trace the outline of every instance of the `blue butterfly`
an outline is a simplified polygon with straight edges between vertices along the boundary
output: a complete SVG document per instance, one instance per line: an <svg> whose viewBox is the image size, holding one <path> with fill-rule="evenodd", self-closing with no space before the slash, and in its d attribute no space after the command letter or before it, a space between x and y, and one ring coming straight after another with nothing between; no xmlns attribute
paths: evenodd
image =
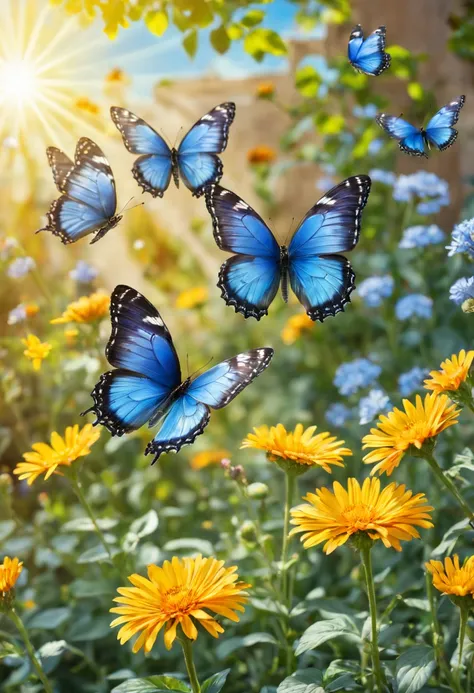
<svg viewBox="0 0 474 693"><path fill-rule="evenodd" d="M235 254L222 265L219 275L218 286L226 303L245 316L259 319L268 313L268 308L277 293L280 283L284 302L288 301L288 282L311 319L323 321L326 317L340 312L350 300L349 296L354 287L355 276L348 259L338 254L355 248L359 235L361 213L368 199L371 183L369 176L360 175L348 178L325 194L308 212L297 228L288 247L279 245L269 228L255 211L235 194L219 186L211 186L206 193L206 203L213 220L214 237L219 248Z"/></svg>
<svg viewBox="0 0 474 693"><path fill-rule="evenodd" d="M93 425L102 424L114 435L120 436L142 427L147 421L150 428L160 422L160 428L145 450L145 454L154 454L153 464L163 452L178 451L183 445L192 443L203 431L210 419L210 408L221 409L229 403L269 365L274 353L272 348L253 349L222 362L193 379L189 377L182 381L179 361L170 334L159 313L145 297L131 287L119 284L112 293L110 306L112 333L106 348L106 357L115 370L104 373L91 394L95 404L88 411L92 411L98 416Z"/></svg>
<svg viewBox="0 0 474 693"><path fill-rule="evenodd" d="M48 160L52 170L54 182L62 196L54 200L47 215L47 225L36 232L47 230L59 237L64 244L70 244L92 233L96 233L91 243L95 243L120 222L122 215L116 215L116 194L114 178L110 166L101 149L90 139L83 137L78 142L75 153L75 159L73 163L66 154L54 147L48 147L47 152Z"/></svg>
<svg viewBox="0 0 474 693"><path fill-rule="evenodd" d="M426 145L429 150L433 144L440 152L451 146L457 138L458 131L452 126L457 123L460 111L465 102L465 95L461 96L441 108L430 120L425 128L417 128L401 118L382 113L376 116L375 120L390 136L398 141L400 150L410 155L427 157L425 150Z"/></svg>
<svg viewBox="0 0 474 693"><path fill-rule="evenodd" d="M386 31L385 26L381 26L377 29L365 39L361 25L357 25L352 31L350 37L348 45L348 58L351 65L358 71L370 76L378 76L391 65L391 56L385 52L385 45Z"/></svg>
<svg viewBox="0 0 474 693"><path fill-rule="evenodd" d="M179 187L179 177L196 198L201 196L207 185L221 181L223 166L218 154L224 151L227 145L229 128L235 117L235 104L228 102L217 106L197 121L182 140L178 148L170 148L161 136L142 119L123 108L111 107L111 118L122 135L125 147L132 153L141 155L135 162L132 171L133 176L145 192L149 192L154 197L162 197L170 182L172 175L176 186Z"/></svg>

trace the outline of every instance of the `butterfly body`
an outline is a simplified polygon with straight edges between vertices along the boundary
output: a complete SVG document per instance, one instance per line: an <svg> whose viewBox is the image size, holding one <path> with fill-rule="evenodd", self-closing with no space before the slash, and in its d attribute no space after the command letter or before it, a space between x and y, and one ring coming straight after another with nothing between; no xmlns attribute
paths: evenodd
<svg viewBox="0 0 474 693"><path fill-rule="evenodd" d="M115 370L104 372L91 394L95 404L87 411L94 411L97 417L94 423L104 425L115 437L136 430L147 423L151 427L159 424L160 428L145 450L145 454L154 454L154 463L163 452L178 451L183 445L190 444L202 433L209 422L211 409L223 408L262 372L267 368L273 356L273 350L269 348L252 349L220 363L199 375L182 380L179 360L170 335L159 313L147 299L131 287L119 284L111 295L111 309L112 333L106 348L106 357Z"/></svg>
<svg viewBox="0 0 474 693"><path fill-rule="evenodd" d="M461 95L451 102L444 106L433 116L425 127L417 128L401 118L382 113L377 115L375 120L391 137L397 140L400 150L412 156L423 157L427 158L426 149L436 148L440 151L444 151L455 142L458 132L453 126L457 123L460 111L465 103L465 96Z"/></svg>
<svg viewBox="0 0 474 693"><path fill-rule="evenodd" d="M271 231L258 214L237 195L217 185L212 185L206 192L206 203L213 221L214 237L219 248L233 254L220 268L218 286L225 302L247 318L252 317L258 320L268 313L268 308L280 288L284 302L288 301L289 285L297 296L311 319L320 321L343 310L354 287L354 273L348 260L340 254L355 247L359 237L361 212L367 201L370 189L370 178L366 176L354 176L344 181L324 195L308 212L297 228L289 245L279 245Z"/></svg>
<svg viewBox="0 0 474 693"><path fill-rule="evenodd" d="M351 65L359 72L371 76L378 76L391 65L391 56L385 52L385 45L386 33L385 26L381 26L365 39L361 25L357 25L352 31L350 37L348 45L348 58Z"/></svg>
<svg viewBox="0 0 474 693"><path fill-rule="evenodd" d="M81 138L77 144L74 163L60 150L51 146L46 150L54 181L61 195L58 199L54 200L47 214L47 225L38 231L46 230L59 237L64 244L70 244L87 235L96 234L90 243L95 243L120 222L122 216L116 214L116 195L114 178L109 164L101 149L93 142L87 138Z"/></svg>
<svg viewBox="0 0 474 693"><path fill-rule="evenodd" d="M226 149L229 130L235 115L235 103L227 102L217 106L198 120L184 137L178 147L170 148L163 138L145 121L126 109L115 107L111 107L111 118L121 134L125 146L129 152L140 155L135 161L132 171L134 177L143 190L155 197L162 197L169 185L172 177L177 188L180 179L195 197L201 196L208 185L219 181L223 172L222 162L218 155Z"/></svg>

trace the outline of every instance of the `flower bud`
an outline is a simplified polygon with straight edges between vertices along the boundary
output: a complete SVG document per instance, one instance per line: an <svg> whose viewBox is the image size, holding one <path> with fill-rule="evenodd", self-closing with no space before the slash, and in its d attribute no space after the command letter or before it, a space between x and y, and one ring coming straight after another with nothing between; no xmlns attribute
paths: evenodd
<svg viewBox="0 0 474 693"><path fill-rule="evenodd" d="M269 489L267 485L263 483L259 482L254 482L247 487L247 492L249 497L256 500L262 500L268 497L269 493Z"/></svg>

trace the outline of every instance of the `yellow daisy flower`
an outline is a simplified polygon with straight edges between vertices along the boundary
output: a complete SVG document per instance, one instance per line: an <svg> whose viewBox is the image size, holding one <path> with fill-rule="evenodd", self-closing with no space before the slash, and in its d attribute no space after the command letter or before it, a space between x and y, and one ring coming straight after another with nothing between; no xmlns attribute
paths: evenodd
<svg viewBox="0 0 474 693"><path fill-rule="evenodd" d="M383 545L401 551L400 540L409 541L413 538L419 538L419 534L415 527L429 528L433 526L429 512L434 509L427 504L424 494L420 493L415 495L404 486L393 482L381 490L380 480L372 478L365 479L361 487L356 478L348 478L347 490L338 482L333 482L333 492L326 488L320 488L304 497L308 504L301 505L291 510L292 524L296 525L290 534L304 532L301 540L306 549L325 542L323 549L326 554L330 554L354 535L362 533L374 540L382 539Z"/></svg>
<svg viewBox="0 0 474 693"><path fill-rule="evenodd" d="M274 95L275 89L275 85L271 82L265 82L258 85L256 92L259 98L270 98Z"/></svg>
<svg viewBox="0 0 474 693"><path fill-rule="evenodd" d="M327 432L323 432L313 436L317 426L311 426L304 431L303 424L297 424L294 431L287 432L283 424L279 424L275 427L261 426L253 429L255 433L250 433L242 443L241 448L253 448L265 451L268 459L277 463L286 461L302 466L301 473L309 467L320 466L327 472L331 473L331 465L344 467L342 457L352 455L351 449L343 447L344 441L338 440Z"/></svg>
<svg viewBox="0 0 474 693"><path fill-rule="evenodd" d="M420 451L426 441L430 441L445 429L457 423L460 412L456 405L451 403L447 395L439 395L432 393L426 395L424 401L417 394L415 406L407 399L403 399L404 412L397 408L385 415L380 415L377 428L372 428L370 432L362 439L363 449L375 449L364 456L363 461L368 464L377 463L370 474L387 472L388 477L399 464L402 458L412 445Z"/></svg>
<svg viewBox="0 0 474 693"><path fill-rule="evenodd" d="M76 108L92 115L97 115L100 113L100 109L98 105L86 97L80 97L75 100L74 104Z"/></svg>
<svg viewBox="0 0 474 693"><path fill-rule="evenodd" d="M260 145L250 149L247 153L247 159L250 164L272 163L276 158L276 153L274 149L266 145Z"/></svg>
<svg viewBox="0 0 474 693"><path fill-rule="evenodd" d="M198 286L193 288L183 291L177 296L175 304L178 309L191 309L204 304L208 299L208 289L203 286Z"/></svg>
<svg viewBox="0 0 474 693"><path fill-rule="evenodd" d="M66 428L64 438L56 432L51 433L51 445L40 442L32 445L32 451L23 454L24 462L19 462L13 472L21 480L27 480L29 486L41 475L45 473L45 481L54 473L58 473L57 468L61 466L69 467L76 459L87 455L91 452L90 447L100 438L100 431L93 428L92 424L86 424L80 431L78 424Z"/></svg>
<svg viewBox="0 0 474 693"><path fill-rule="evenodd" d="M22 339L22 343L27 347L23 353L28 359L32 361L33 367L36 371L40 370L42 362L45 358L47 358L53 346L47 342L41 342L39 338L33 334L29 334L26 339Z"/></svg>
<svg viewBox="0 0 474 693"><path fill-rule="evenodd" d="M226 568L223 561L199 555L193 558L183 558L173 557L171 561L165 561L161 567L152 564L148 566L148 579L136 573L128 577L133 586L118 588L119 597L114 599L120 606L112 608L111 612L121 615L111 623L111 627L121 626L117 636L122 645L137 634L141 633L133 645L133 652L137 652L143 647L146 653L150 652L161 629L165 627L164 640L166 648L170 649L177 636L178 625L189 639L195 640L199 634L195 624L203 626L215 639L225 630L208 612L212 612L236 622L239 620L236 611L243 612L248 598L245 590L251 586L238 580L235 567Z"/></svg>
<svg viewBox="0 0 474 693"><path fill-rule="evenodd" d="M110 85L126 85L130 84L130 79L124 71L120 68L116 67L116 68L111 69L108 73L105 78L105 82Z"/></svg>
<svg viewBox="0 0 474 693"><path fill-rule="evenodd" d="M467 352L463 349L457 354L452 354L451 359L447 359L441 363L440 370L434 370L430 372L430 378L424 381L425 388L433 391L437 393L457 391L467 379L474 357L474 349Z"/></svg>
<svg viewBox="0 0 474 693"><path fill-rule="evenodd" d="M209 450L203 451L194 455L191 459L190 464L193 469L198 470L202 469L211 465L218 464L220 463L222 459L229 458L230 454L227 450L221 449L217 449L215 450Z"/></svg>
<svg viewBox="0 0 474 693"><path fill-rule="evenodd" d="M39 306L35 303L28 303L24 305L25 309L26 315L29 318L33 317L37 315L39 311Z"/></svg>
<svg viewBox="0 0 474 693"><path fill-rule="evenodd" d="M474 597L474 556L467 557L461 567L458 555L455 555L451 558L447 556L444 560L444 564L440 561L432 560L424 564L433 577L433 584L435 588L444 594L460 596L463 597L470 594Z"/></svg>
<svg viewBox="0 0 474 693"><path fill-rule="evenodd" d="M12 559L10 557L6 556L0 566L0 595L4 595L13 589L23 569L23 563L16 557Z"/></svg>
<svg viewBox="0 0 474 693"><path fill-rule="evenodd" d="M282 341L287 345L293 344L301 335L304 330L311 330L314 326L314 322L305 313L291 316L287 321L281 333Z"/></svg>
<svg viewBox="0 0 474 693"><path fill-rule="evenodd" d="M60 317L49 321L53 324L58 324L71 322L80 323L90 323L101 319L108 314L110 303L110 296L103 291L97 291L88 296L82 296L76 301L68 305L66 309Z"/></svg>

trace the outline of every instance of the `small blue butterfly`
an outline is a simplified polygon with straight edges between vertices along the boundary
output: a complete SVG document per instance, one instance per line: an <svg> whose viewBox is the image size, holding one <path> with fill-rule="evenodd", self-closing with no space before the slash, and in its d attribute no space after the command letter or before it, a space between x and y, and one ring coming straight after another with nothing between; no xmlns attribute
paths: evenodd
<svg viewBox="0 0 474 693"><path fill-rule="evenodd" d="M339 254L355 247L359 237L361 213L367 202L371 184L369 176L360 175L348 178L325 194L308 212L297 228L289 245L279 245L269 228L257 213L233 192L213 184L206 192L206 204L213 220L214 237L219 248L235 254L222 265L219 275L218 286L226 303L245 316L259 319L268 313L268 308L277 293L280 283L284 302L288 301L288 282L311 319L323 321L329 315L337 315L350 300L350 294L354 287L355 275L348 260Z"/></svg>
<svg viewBox="0 0 474 693"><path fill-rule="evenodd" d="M377 29L365 39L361 25L357 25L352 31L350 37L348 45L348 58L351 65L358 71L370 76L378 76L391 65L391 56L385 52L385 45L386 31L385 26L381 26Z"/></svg>
<svg viewBox="0 0 474 693"><path fill-rule="evenodd" d="M398 141L400 150L413 156L423 156L427 158L425 151L426 146L430 149L433 144L440 152L451 146L457 138L458 131L452 126L457 123L460 111L465 102L465 96L461 95L450 103L442 107L430 120L425 128L417 128L401 118L383 113L376 116L375 120L390 136Z"/></svg>
<svg viewBox="0 0 474 693"><path fill-rule="evenodd" d="M115 369L103 374L91 394L95 404L88 411L93 411L97 417L94 425L103 424L115 437L142 427L147 421L150 428L160 422L160 428L147 447L144 454L154 454L153 464L164 452L178 452L183 445L190 444L202 433L210 418L210 408L219 409L227 405L269 365L274 353L272 348L252 349L220 363L195 378L189 377L182 381L179 360L169 332L158 311L144 296L129 286L118 285L112 293L110 306L112 333L106 348L106 358Z"/></svg>
<svg viewBox="0 0 474 693"><path fill-rule="evenodd" d="M196 198L202 195L207 185L219 182L223 172L223 166L218 154L224 151L227 145L229 128L235 116L235 104L228 102L217 106L197 121L182 140L178 148L170 148L161 136L142 119L123 108L111 107L111 117L122 136L125 147L132 153L141 155L135 162L132 171L133 176L145 192L149 192L154 197L162 197L170 182L172 175L177 188L180 178Z"/></svg>
<svg viewBox="0 0 474 693"><path fill-rule="evenodd" d="M82 137L76 147L74 163L62 151L54 147L48 147L47 152L48 160L52 170L54 182L62 196L54 200L47 215L47 225L36 232L47 230L59 237L64 244L70 244L89 234L96 233L91 244L96 242L119 223L123 216L116 214L116 194L114 178L110 166L101 149L90 139Z"/></svg>

